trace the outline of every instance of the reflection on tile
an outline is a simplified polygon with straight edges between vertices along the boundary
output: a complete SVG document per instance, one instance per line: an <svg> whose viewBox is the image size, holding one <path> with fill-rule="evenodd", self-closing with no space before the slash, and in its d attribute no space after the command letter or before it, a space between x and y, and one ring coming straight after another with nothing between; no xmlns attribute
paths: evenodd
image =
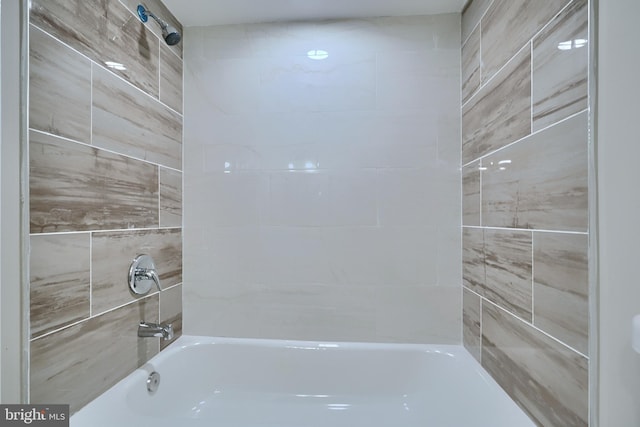
<svg viewBox="0 0 640 427"><path fill-rule="evenodd" d="M463 168L462 174L463 192L463 225L480 226L481 199L480 186L481 180L480 163L476 162Z"/></svg>
<svg viewBox="0 0 640 427"><path fill-rule="evenodd" d="M588 210L587 177L588 132L587 113L585 112L530 137L483 160L483 165L489 168L482 174L482 220L484 226L507 227L572 231L586 231Z"/></svg>
<svg viewBox="0 0 640 427"><path fill-rule="evenodd" d="M481 360L481 308L482 302L481 297L463 287L463 342L464 346L476 359L479 363Z"/></svg>
<svg viewBox="0 0 640 427"><path fill-rule="evenodd" d="M160 101L164 103L176 111L182 114L183 106L183 63L181 59L170 51L164 44L162 44L160 54Z"/></svg>
<svg viewBox="0 0 640 427"><path fill-rule="evenodd" d="M180 170L182 166L182 118L177 114L160 103L141 93L137 90L101 68L93 66L93 144L123 154Z"/></svg>
<svg viewBox="0 0 640 427"><path fill-rule="evenodd" d="M89 317L90 311L89 303L90 299L90 233L80 233L78 234L46 235L32 235L30 241L30 322L31 337L36 337L49 331Z"/></svg>
<svg viewBox="0 0 640 427"><path fill-rule="evenodd" d="M587 69L589 48L588 43L588 0L576 0L546 27L533 41L533 129L538 130L543 128L581 111L587 108L588 104Z"/></svg>
<svg viewBox="0 0 640 427"><path fill-rule="evenodd" d="M477 228L471 228L463 227L463 282L466 287L482 295L486 280L486 271L484 244L484 233L483 229Z"/></svg>
<svg viewBox="0 0 640 427"><path fill-rule="evenodd" d="M534 315L534 324L541 329L584 354L588 353L588 236L580 235L553 233L534 233L534 294L535 298Z"/></svg>
<svg viewBox="0 0 640 427"><path fill-rule="evenodd" d="M159 181L160 185L159 189L160 195L160 227L178 227L182 226L182 173L180 172L160 167Z"/></svg>
<svg viewBox="0 0 640 427"><path fill-rule="evenodd" d="M551 426L588 426L588 359L572 351L521 321L489 303L484 302L482 317L482 365L507 392L530 416L538 425Z"/></svg>
<svg viewBox="0 0 640 427"><path fill-rule="evenodd" d="M181 24L164 4L161 0L145 0L146 7L160 17L166 22L175 28L184 36L183 28ZM163 41L160 42L169 48L180 57L182 57L183 46L183 42L170 46L164 44L164 40L162 37L162 29L158 26L150 23L147 24L147 28ZM140 0L120 0L121 3L128 8L133 15L137 18L137 6L141 4Z"/></svg>
<svg viewBox="0 0 640 427"><path fill-rule="evenodd" d="M126 231L94 233L92 239L92 311L94 315L134 300L140 297L130 292L126 278L132 260L139 254L150 254L154 261L160 278L161 286L165 288L182 282L182 234L180 229L162 229L160 230ZM158 292L154 288L149 292Z"/></svg>
<svg viewBox="0 0 640 427"><path fill-rule="evenodd" d="M30 25L29 42L29 127L86 143L90 143L91 114L90 110L91 96L91 62L35 27Z"/></svg>
<svg viewBox="0 0 640 427"><path fill-rule="evenodd" d="M530 49L525 48L488 84L481 89L464 107L462 120L463 134L463 165L479 157L515 141L531 133L531 80Z"/></svg>
<svg viewBox="0 0 640 427"><path fill-rule="evenodd" d="M179 338L182 334L182 284L169 289L163 290L160 294L160 322L172 325L174 333L173 339L169 340L161 340L160 345L161 351L170 344Z"/></svg>
<svg viewBox="0 0 640 427"><path fill-rule="evenodd" d="M117 0L105 0L95 3L61 0L31 0L30 5L30 22L54 36L99 64L106 66L113 65L109 69L146 92L156 97L158 96L158 64L159 40L140 21Z"/></svg>
<svg viewBox="0 0 640 427"><path fill-rule="evenodd" d="M484 229L484 248L486 279L485 287L480 294L486 298L527 321L532 321L532 239L531 232Z"/></svg>
<svg viewBox="0 0 640 427"><path fill-rule="evenodd" d="M67 328L31 342L30 391L30 402L38 404L70 404L71 413L75 413L85 405L158 353L159 349L159 339L137 338L137 328L140 320L158 322L158 296L152 296Z"/></svg>
<svg viewBox="0 0 640 427"><path fill-rule="evenodd" d="M545 25L571 0L494 0L491 6L482 20L482 82L487 82L502 67Z"/></svg>
<svg viewBox="0 0 640 427"><path fill-rule="evenodd" d="M491 4L493 0L474 0L469 2L462 14L462 41L464 42L478 24L484 14Z"/></svg>
<svg viewBox="0 0 640 427"><path fill-rule="evenodd" d="M477 27L462 47L462 103L464 104L479 87L481 83L480 78L480 27Z"/></svg>
<svg viewBox="0 0 640 427"><path fill-rule="evenodd" d="M30 131L30 216L32 233L151 227L158 225L158 178L157 167L143 162L37 132Z"/></svg>

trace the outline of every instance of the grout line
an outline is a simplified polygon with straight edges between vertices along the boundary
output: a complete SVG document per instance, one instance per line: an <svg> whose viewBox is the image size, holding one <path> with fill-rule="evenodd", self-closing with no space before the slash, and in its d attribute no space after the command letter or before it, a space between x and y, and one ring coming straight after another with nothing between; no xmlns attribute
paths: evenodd
<svg viewBox="0 0 640 427"><path fill-rule="evenodd" d="M534 326L536 324L535 321L535 264L534 262L535 258L534 253L535 255L535 244L534 233L532 230L531 235L531 312L532 318L531 322Z"/></svg>
<svg viewBox="0 0 640 427"><path fill-rule="evenodd" d="M94 129L93 122L94 110L93 106L94 78L94 65L92 61L90 64L90 107L89 105L90 111L90 127L89 144L93 147L93 139Z"/></svg>
<svg viewBox="0 0 640 427"><path fill-rule="evenodd" d="M531 40L530 45L530 135L533 131L534 127L534 103L533 99L534 89L534 67L533 60L534 56L533 47L533 43Z"/></svg>
<svg viewBox="0 0 640 427"><path fill-rule="evenodd" d="M141 232L145 231L174 230L180 230L183 228L180 226L171 226L169 227L156 227L134 228L111 229L99 230L70 231L62 232L56 232L34 233L30 233L30 237L38 236L59 235L64 235L85 234L90 233L97 234L101 234L119 232Z"/></svg>
<svg viewBox="0 0 640 427"><path fill-rule="evenodd" d="M480 159L479 164L479 175L480 173L479 182L479 199L480 197L479 204L479 223L481 227L483 224L483 211L482 206L483 208L482 197L483 173L482 164L482 159Z"/></svg>
<svg viewBox="0 0 640 427"><path fill-rule="evenodd" d="M91 318L93 313L93 233L89 232L89 274L90 272L89 279L89 318Z"/></svg>
<svg viewBox="0 0 640 427"><path fill-rule="evenodd" d="M465 164L463 164L463 167L466 167L473 163L493 155L514 145L518 143L522 142L531 137L547 130L566 121L570 120L590 110L586 108L567 117L529 134L513 142L509 143L504 146L494 150L477 158L472 160Z"/></svg>
<svg viewBox="0 0 640 427"><path fill-rule="evenodd" d="M480 351L479 353L480 363L482 366L482 361L483 333L483 302L485 298L481 296L480 297L480 308L479 312L480 332Z"/></svg>
<svg viewBox="0 0 640 427"><path fill-rule="evenodd" d="M481 23L484 18L493 4L494 0L491 0L490 4L488 6L478 20L476 24L472 29L467 37L462 44L464 45L467 42L471 35Z"/></svg>
<svg viewBox="0 0 640 427"><path fill-rule="evenodd" d="M162 195L161 192L162 188L161 175L161 168L159 164L158 167L157 171L158 175L158 227L162 226L161 225L161 211L162 213L161 204Z"/></svg>
<svg viewBox="0 0 640 427"><path fill-rule="evenodd" d="M520 228L502 227L488 226L483 226L463 225L463 228L478 229L500 230L509 231L531 232L548 233L562 234L583 235L588 235L589 232L574 231L556 230L538 229Z"/></svg>

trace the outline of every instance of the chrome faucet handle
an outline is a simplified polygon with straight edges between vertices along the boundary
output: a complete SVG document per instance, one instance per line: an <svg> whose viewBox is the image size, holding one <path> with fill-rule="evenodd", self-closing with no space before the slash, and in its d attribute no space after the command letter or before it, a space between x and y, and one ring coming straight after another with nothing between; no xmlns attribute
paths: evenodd
<svg viewBox="0 0 640 427"><path fill-rule="evenodd" d="M173 339L174 335L172 324L167 324L169 325L161 325L161 326L163 330L163 339L165 340L169 340Z"/></svg>
<svg viewBox="0 0 640 427"><path fill-rule="evenodd" d="M142 254L137 256L132 262L129 270L128 279L130 290L137 295L144 295L149 293L153 284L155 284L159 291L162 291L159 278L152 257L146 254Z"/></svg>

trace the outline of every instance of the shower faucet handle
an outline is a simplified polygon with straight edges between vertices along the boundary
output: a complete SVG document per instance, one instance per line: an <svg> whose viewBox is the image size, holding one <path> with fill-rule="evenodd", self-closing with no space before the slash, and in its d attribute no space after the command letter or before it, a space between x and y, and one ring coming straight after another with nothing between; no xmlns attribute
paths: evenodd
<svg viewBox="0 0 640 427"><path fill-rule="evenodd" d="M143 254L137 256L132 262L129 270L128 281L130 289L134 294L141 295L146 295L151 289L154 283L159 291L162 291L158 274L153 260L150 255Z"/></svg>

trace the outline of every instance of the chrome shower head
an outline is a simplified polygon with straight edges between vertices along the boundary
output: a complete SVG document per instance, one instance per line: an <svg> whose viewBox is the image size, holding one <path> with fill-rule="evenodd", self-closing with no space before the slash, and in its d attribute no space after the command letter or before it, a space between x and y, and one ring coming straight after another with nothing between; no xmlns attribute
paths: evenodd
<svg viewBox="0 0 640 427"><path fill-rule="evenodd" d="M152 17L158 24L161 28L163 37L166 43L171 46L176 44L180 42L181 36L177 29L173 26L169 25L146 8L144 5L140 4L137 8L137 12L140 19L143 23L147 22L149 17Z"/></svg>

